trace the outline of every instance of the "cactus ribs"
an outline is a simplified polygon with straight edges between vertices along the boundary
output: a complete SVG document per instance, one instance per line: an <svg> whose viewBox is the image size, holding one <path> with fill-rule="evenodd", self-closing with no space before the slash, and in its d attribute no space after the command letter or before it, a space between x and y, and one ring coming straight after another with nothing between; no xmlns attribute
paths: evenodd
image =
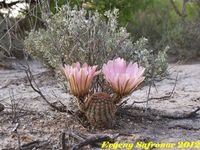
<svg viewBox="0 0 200 150"><path fill-rule="evenodd" d="M102 128L109 128L113 127L115 120L116 105L114 103L112 98L106 93L101 92L97 92L90 96L86 102L86 108L85 112L86 116L90 123L93 127Z"/></svg>

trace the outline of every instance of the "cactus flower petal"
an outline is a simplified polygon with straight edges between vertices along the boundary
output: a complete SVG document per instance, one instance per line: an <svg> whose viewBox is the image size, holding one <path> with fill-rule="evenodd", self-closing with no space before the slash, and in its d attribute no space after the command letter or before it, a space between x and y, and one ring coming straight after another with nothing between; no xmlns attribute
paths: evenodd
<svg viewBox="0 0 200 150"><path fill-rule="evenodd" d="M123 96L131 93L145 78L143 75L145 70L145 68L141 67L139 67L137 63L131 63L131 62L127 65L125 60L122 58L118 58L113 60L108 61L108 63L103 65L103 67L102 71L104 75L105 78L110 85L114 92L116 92L118 95Z"/></svg>
<svg viewBox="0 0 200 150"><path fill-rule="evenodd" d="M71 65L65 65L63 69L67 80L68 80L70 87L71 91L73 95L78 97L82 97L88 94L89 90L90 87L93 79L96 75L100 73L101 72L97 71L96 72L97 66L90 66L86 63L83 64L81 68L81 66L79 62L75 63L70 66Z"/></svg>

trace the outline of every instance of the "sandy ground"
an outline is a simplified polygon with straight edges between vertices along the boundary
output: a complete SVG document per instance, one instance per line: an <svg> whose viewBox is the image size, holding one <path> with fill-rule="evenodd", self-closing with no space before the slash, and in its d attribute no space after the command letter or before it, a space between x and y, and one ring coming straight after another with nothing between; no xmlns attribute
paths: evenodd
<svg viewBox="0 0 200 150"><path fill-rule="evenodd" d="M176 143L182 141L187 141L191 142L196 141L200 141L200 120L198 112L195 117L183 117L200 107L200 64L180 65L171 64L168 69L169 76L160 81L156 81L154 86L152 86L150 95L149 96L151 99L148 104L138 102L146 101L148 96L149 86L145 86L137 90L128 98L127 109L125 106L122 110L123 113L118 112L116 126L111 130L92 130L85 120L76 117L67 113L62 113L52 110L42 99L29 85L25 72L21 70L17 64L15 69L0 69L0 103L4 104L6 107L4 111L0 112L0 149L17 149L21 144L23 149L27 149L25 144L33 142L42 144L37 149L61 149L60 135L64 131L72 131L77 132L88 137L95 134L104 134L113 135L120 134L116 139L115 137L115 142L129 142L133 143L137 141L142 141L146 142L150 141L155 142L169 142ZM62 84L59 83L52 75L52 73L36 62L30 62L30 66L35 79L39 87L43 93L50 102L55 102L60 101L70 109L73 109L72 105L73 97L67 94ZM175 89L170 98L169 96L174 87ZM85 147L85 149L99 149L97 148ZM77 143L77 141L68 141L68 143ZM137 103L132 103L137 100ZM176 81L176 87L174 85Z"/></svg>

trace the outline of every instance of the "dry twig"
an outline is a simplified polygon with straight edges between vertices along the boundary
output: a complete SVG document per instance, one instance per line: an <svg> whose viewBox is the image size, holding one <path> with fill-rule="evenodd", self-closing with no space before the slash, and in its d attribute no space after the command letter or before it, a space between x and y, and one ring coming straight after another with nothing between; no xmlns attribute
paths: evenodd
<svg viewBox="0 0 200 150"><path fill-rule="evenodd" d="M50 142L48 141L43 141L35 140L37 141L33 141L25 144L21 146L21 150L26 150L41 149L45 149L43 148L47 149L49 145Z"/></svg>
<svg viewBox="0 0 200 150"><path fill-rule="evenodd" d="M95 135L93 136L92 136L88 138L87 138L83 141L82 141L79 143L73 146L72 150L78 150L85 146L90 145L95 145L93 144L98 143L104 141L108 141L113 142L114 140L114 138L107 135Z"/></svg>
<svg viewBox="0 0 200 150"><path fill-rule="evenodd" d="M96 134L90 135L88 138L88 135L83 135L77 132L73 131L67 131L65 134L64 131L61 135L62 150L67 150L63 148L69 147L67 148L71 147L72 150L78 150L88 145L95 146L99 147L101 142L104 141L114 142L114 141L120 134L118 133L114 135L104 135ZM79 143L74 145L73 143L73 145L69 143L65 144L65 135L68 135L68 137L72 137L78 141Z"/></svg>
<svg viewBox="0 0 200 150"><path fill-rule="evenodd" d="M65 135L65 132L62 132L61 137L62 150L66 150Z"/></svg>
<svg viewBox="0 0 200 150"><path fill-rule="evenodd" d="M197 116L197 112L200 111L200 107L197 107L195 110L189 113L184 114L180 115L166 115L168 114L164 115L161 115L162 118L173 119L186 119L193 118Z"/></svg>
<svg viewBox="0 0 200 150"><path fill-rule="evenodd" d="M170 99L173 95L175 91L178 79L178 72L177 74L174 85L172 89L172 90L169 95L165 95L160 97L151 97L149 98L145 101L135 101L130 105L133 105L137 103L146 103L150 101L157 100L162 100L160 99L165 100Z"/></svg>
<svg viewBox="0 0 200 150"><path fill-rule="evenodd" d="M14 133L17 135L18 143L18 149L21 150L21 145L20 134L18 133L18 129L20 125L21 124L17 123L16 124L12 131Z"/></svg>
<svg viewBox="0 0 200 150"><path fill-rule="evenodd" d="M47 104L54 109L60 112L68 112L70 114L72 114L72 112L68 110L68 111L66 110L66 106L61 108L60 108L49 102L42 92L41 91L34 79L33 75L27 62L27 66L25 70L26 75L30 85L33 90L38 93Z"/></svg>

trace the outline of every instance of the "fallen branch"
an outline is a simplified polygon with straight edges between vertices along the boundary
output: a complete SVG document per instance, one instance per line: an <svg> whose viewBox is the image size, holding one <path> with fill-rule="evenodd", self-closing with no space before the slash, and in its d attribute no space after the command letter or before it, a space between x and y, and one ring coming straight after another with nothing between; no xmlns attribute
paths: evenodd
<svg viewBox="0 0 200 150"><path fill-rule="evenodd" d="M197 108L197 109L189 113L175 116L171 115L161 115L162 118L173 119L186 119L193 118L197 116L197 112L200 111L200 107Z"/></svg>
<svg viewBox="0 0 200 150"><path fill-rule="evenodd" d="M38 140L34 141L27 143L23 145L22 145L20 150L25 150L36 149L43 148L43 149L48 147L50 142L48 141L41 141Z"/></svg>
<svg viewBox="0 0 200 150"><path fill-rule="evenodd" d="M30 115L30 114L35 115L39 115L37 114L41 115L41 113L36 111L33 111L29 109L19 108L21 110L18 110L18 113L26 113ZM8 109L12 109L12 107L11 106L7 106L4 108Z"/></svg>
<svg viewBox="0 0 200 150"><path fill-rule="evenodd" d="M101 146L101 142L104 141L114 142L114 140L122 134L118 133L113 135L103 135L97 134L89 135L89 138L88 135L84 135L79 133L79 132L68 130L70 131L68 131L64 133L64 132L61 134L61 138L62 150L67 150L64 148L71 148L71 150L78 150L84 147L85 146L89 145L99 147ZM68 136L68 140L69 142L69 138L72 137L74 142L74 140L75 140L79 142L78 144L70 143L65 144L65 136ZM123 132L122 135L124 134Z"/></svg>
<svg viewBox="0 0 200 150"><path fill-rule="evenodd" d="M180 125L177 125L169 127L169 129L173 129L180 128L186 130L192 130L196 131L200 130L200 128L195 128L191 126Z"/></svg>
<svg viewBox="0 0 200 150"><path fill-rule="evenodd" d="M82 141L74 146L73 146L72 150L78 150L85 146L90 145L95 145L93 144L105 141L108 141L113 142L114 140L115 139L107 135L94 135L96 136L92 136L88 138L83 141Z"/></svg>
<svg viewBox="0 0 200 150"><path fill-rule="evenodd" d="M79 133L73 131L69 131L66 133L70 136L71 136L76 139L80 141L84 141L85 139L86 138L82 136L84 135L80 135Z"/></svg>
<svg viewBox="0 0 200 150"><path fill-rule="evenodd" d="M66 144L66 138L65 138L67 134L69 138L70 136L78 140L78 141L82 141L81 142L85 140L85 138L81 137L80 134L76 133L78 132L70 131L66 131L68 132L62 132L61 135L61 140L62 150L67 150L68 147L72 147L72 144L68 144L70 143Z"/></svg>
<svg viewBox="0 0 200 150"><path fill-rule="evenodd" d="M133 121L140 119L143 119L152 121L159 120L158 114L160 113L154 109L150 109L149 107L148 112L147 114L146 112L146 108L135 107L131 106L126 106L123 108L118 109L118 111L116 113L117 116L122 117L120 116L125 117L125 116L129 119Z"/></svg>
<svg viewBox="0 0 200 150"><path fill-rule="evenodd" d="M66 110L66 105L65 107L61 107L61 108L56 106L48 101L39 88L37 84L34 79L33 75L27 62L27 66L25 70L26 75L30 85L33 90L38 93L47 104L54 109L60 112L69 112L67 113L72 114L72 112L68 110Z"/></svg>
<svg viewBox="0 0 200 150"><path fill-rule="evenodd" d="M200 107L196 108L194 111L187 113L183 113L179 114L175 113L171 114L167 114L163 112L153 109L148 109L148 113L145 113L145 109L143 108L136 107L130 106L125 106L124 108L120 108L116 113L117 116L126 116L130 119L133 120L140 118L144 118L148 120L155 121L153 120L170 119L176 120L181 119L190 119L195 117L199 114L196 113L200 111Z"/></svg>

